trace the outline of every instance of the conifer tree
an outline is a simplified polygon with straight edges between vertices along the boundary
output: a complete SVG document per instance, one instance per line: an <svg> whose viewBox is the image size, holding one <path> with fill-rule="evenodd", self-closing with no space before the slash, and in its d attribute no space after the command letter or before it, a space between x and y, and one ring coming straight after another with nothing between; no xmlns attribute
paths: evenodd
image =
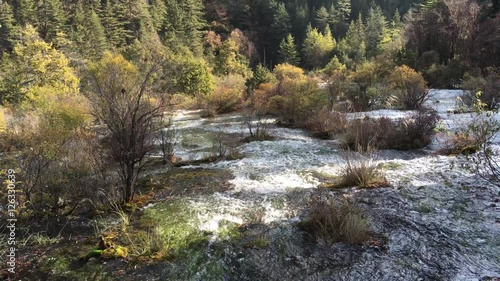
<svg viewBox="0 0 500 281"><path fill-rule="evenodd" d="M282 40L279 46L279 63L287 63L293 65L298 66L300 59L299 54L296 47L294 37L290 34L288 34L287 37Z"/></svg>
<svg viewBox="0 0 500 281"><path fill-rule="evenodd" d="M379 6L372 6L369 10L366 24L366 28L365 32L366 40L365 38L366 46L367 56L372 57L378 54L382 48L381 43L382 40L387 27L386 21L382 11Z"/></svg>
<svg viewBox="0 0 500 281"><path fill-rule="evenodd" d="M11 5L6 2L0 3L0 59L4 52L9 52L13 49L16 35L16 29L14 16L13 11Z"/></svg>
<svg viewBox="0 0 500 281"><path fill-rule="evenodd" d="M317 9L315 21L317 26L321 32L324 32L326 28L329 24L330 20L330 15L327 9L323 6L322 5L318 11Z"/></svg>
<svg viewBox="0 0 500 281"><path fill-rule="evenodd" d="M124 28L123 23L119 22L118 16L112 1L107 1L105 7L103 11L102 20L102 24L104 28L106 36L111 46L116 47L121 47L126 44L127 36L124 36Z"/></svg>
<svg viewBox="0 0 500 281"><path fill-rule="evenodd" d="M150 6L150 12L156 31L160 31L167 12L166 11L166 6L164 0L153 0Z"/></svg>
<svg viewBox="0 0 500 281"><path fill-rule="evenodd" d="M60 0L41 0L37 10L38 20L38 30L41 36L45 41L52 42L56 38L58 33L65 33L65 27L67 19L62 7Z"/></svg>
<svg viewBox="0 0 500 281"><path fill-rule="evenodd" d="M201 31L205 25L203 21L204 9L203 2L200 0L187 0L183 1L175 0L166 0L166 16L165 16L161 31L161 36L166 45L174 49L178 49L182 47L187 47L196 54L202 54L202 35Z"/></svg>
<svg viewBox="0 0 500 281"><path fill-rule="evenodd" d="M345 37L342 41L341 48L345 55L352 59L356 62L361 62L366 57L365 29L361 14L359 14L358 20L352 21L347 32Z"/></svg>
<svg viewBox="0 0 500 281"><path fill-rule="evenodd" d="M228 9L229 21L230 24L242 30L250 28L252 24L250 18L250 5L245 2L247 1L229 1L227 9Z"/></svg>
<svg viewBox="0 0 500 281"><path fill-rule="evenodd" d="M134 39L138 37L138 27L140 12L137 6L139 2L136 0L115 0L114 5L113 3L116 18L120 27L120 37L124 38L125 44L131 44Z"/></svg>
<svg viewBox="0 0 500 281"><path fill-rule="evenodd" d="M268 44L270 47L267 53L268 58L270 58L271 62L276 60L278 55L279 46L283 38L290 32L291 26L290 16L289 15L284 4L280 2L271 2L271 8L274 12L273 17L273 21L271 25L271 36L265 41L269 42Z"/></svg>
<svg viewBox="0 0 500 281"><path fill-rule="evenodd" d="M401 16L399 10L400 9L396 9L396 10L391 22L391 28L400 28L402 24L401 20Z"/></svg>
<svg viewBox="0 0 500 281"><path fill-rule="evenodd" d="M351 4L350 0L339 0L335 6L335 10L331 10L330 13L331 17L330 22L333 23L334 34L337 39L343 38L345 34L349 25L350 16L351 12Z"/></svg>
<svg viewBox="0 0 500 281"><path fill-rule="evenodd" d="M38 26L37 14L37 10L35 2L35 0L17 0L17 10L15 15L18 22L20 26L25 26L26 24L30 24L34 26Z"/></svg>
<svg viewBox="0 0 500 281"><path fill-rule="evenodd" d="M305 36L305 32L309 21L308 18L308 11L307 6L299 6L296 10L295 14L292 20L292 25L291 32L294 36L296 40L296 42L298 46L302 45L302 42Z"/></svg>
<svg viewBox="0 0 500 281"><path fill-rule="evenodd" d="M202 55L202 31L206 24L205 23L203 18L204 16L204 5L202 0L182 0L181 5L182 9L185 14L184 30L185 34L185 38L184 39L185 43L190 49L194 53L198 55Z"/></svg>
<svg viewBox="0 0 500 281"><path fill-rule="evenodd" d="M104 29L95 11L91 9L85 9L81 3L77 6L74 23L74 29L72 32L72 39L75 43L75 47L78 49L79 53L83 55L84 58L89 58L98 59L104 52L107 48L107 42Z"/></svg>

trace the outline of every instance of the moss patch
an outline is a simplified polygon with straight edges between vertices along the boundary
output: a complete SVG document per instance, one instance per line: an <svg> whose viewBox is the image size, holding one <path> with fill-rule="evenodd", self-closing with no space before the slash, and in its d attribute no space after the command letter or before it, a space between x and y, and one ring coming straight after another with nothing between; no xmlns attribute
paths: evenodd
<svg viewBox="0 0 500 281"><path fill-rule="evenodd" d="M229 190L232 186L227 182L234 177L231 171L227 170L198 168L194 169L178 168L174 168L164 173L159 173L153 174L140 180L139 185L141 190L152 190L150 189L161 190L156 195L158 199L178 195L212 194L216 192L223 192Z"/></svg>
<svg viewBox="0 0 500 281"><path fill-rule="evenodd" d="M145 211L143 219L144 223L148 223L151 225L156 225L160 234L167 242L168 251L174 256L178 255L190 248L206 245L208 241L208 233L201 232L197 227L199 222L195 210L192 209L188 201L181 200L177 200L169 203L163 203Z"/></svg>

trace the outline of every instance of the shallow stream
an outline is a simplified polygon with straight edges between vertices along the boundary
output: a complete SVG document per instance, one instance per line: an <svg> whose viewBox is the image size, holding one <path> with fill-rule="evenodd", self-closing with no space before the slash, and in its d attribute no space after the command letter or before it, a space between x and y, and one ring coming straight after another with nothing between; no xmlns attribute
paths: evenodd
<svg viewBox="0 0 500 281"><path fill-rule="evenodd" d="M344 161L334 141L313 139L303 130L275 127L269 119L269 131L276 139L272 141L252 142L239 146L239 150L245 156L241 159L207 164L202 164L201 168L227 170L233 174L230 190L207 195L184 198L193 217L192 226L199 231L208 233L210 242L205 249L192 253L184 259L150 269L156 271L159 279L178 280L491 280L486 278L500 276L500 190L462 167L467 160L463 157L440 156L435 153L440 146L440 139L436 137L430 146L422 150L406 151L379 151L375 160L383 169L391 187L367 190L354 188L337 191L336 196L351 196L368 212L373 233L384 238L385 245L381 247L334 244L330 247L307 242L295 225L303 216L308 198L325 177L338 175ZM248 130L243 117L237 114L225 115L210 119L201 118L198 111L183 111L176 114L174 123L180 137L176 149L177 158L194 160L214 153L214 139L221 134L236 138L247 136ZM436 109L441 117L442 126L451 129L461 126L471 118L471 114L453 114L456 98L462 92L446 90L432 90L427 105ZM231 235L231 226L252 225L245 235L253 235L264 241L267 247L244 247ZM365 113L370 116L403 117L412 112L383 110ZM152 212L166 207L159 204L150 207ZM187 166L182 169L199 169L200 166Z"/></svg>

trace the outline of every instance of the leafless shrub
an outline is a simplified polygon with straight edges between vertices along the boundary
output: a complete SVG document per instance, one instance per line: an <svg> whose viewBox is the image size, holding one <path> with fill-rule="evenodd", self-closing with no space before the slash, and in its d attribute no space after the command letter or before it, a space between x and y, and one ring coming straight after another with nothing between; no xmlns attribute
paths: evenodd
<svg viewBox="0 0 500 281"><path fill-rule="evenodd" d="M347 119L345 114L338 112L332 111L328 109L322 109L311 116L306 122L306 128L311 131L314 136L321 138L330 138L344 131L347 123Z"/></svg>
<svg viewBox="0 0 500 281"><path fill-rule="evenodd" d="M386 117L378 118L370 118L358 119L350 121L346 128L346 130L342 137L342 141L349 149L364 152L370 147L378 149L393 149L402 150L422 148L431 143L431 137L434 133L434 129L439 118L435 112L422 110L409 117L400 120L392 121Z"/></svg>

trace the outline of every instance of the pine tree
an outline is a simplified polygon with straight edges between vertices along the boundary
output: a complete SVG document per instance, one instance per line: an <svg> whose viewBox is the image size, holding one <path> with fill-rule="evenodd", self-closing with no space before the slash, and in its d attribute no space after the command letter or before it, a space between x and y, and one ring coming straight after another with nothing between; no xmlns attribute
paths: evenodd
<svg viewBox="0 0 500 281"><path fill-rule="evenodd" d="M253 71L253 76L249 79L248 79L246 84L248 89L250 93L254 90L258 88L260 84L267 83L271 82L271 81L275 80L275 78L269 69L265 66L261 64L258 64L254 72Z"/></svg>
<svg viewBox="0 0 500 281"><path fill-rule="evenodd" d="M271 25L271 37L266 40L269 42L270 47L267 54L271 61L275 61L278 55L279 46L283 38L290 32L291 28L291 24L290 17L283 2L271 2L271 7L274 11L273 19L273 23Z"/></svg>
<svg viewBox="0 0 500 281"><path fill-rule="evenodd" d="M366 53L365 33L365 29L361 14L359 14L358 20L352 21L349 27L345 37L342 41L342 51L350 58L357 62L364 60Z"/></svg>
<svg viewBox="0 0 500 281"><path fill-rule="evenodd" d="M165 44L169 47L173 49L179 48L183 44L183 39L181 38L181 34L177 34L182 32L184 18L184 14L179 4L176 0L165 0L166 8L166 15L163 22L161 30L161 36Z"/></svg>
<svg viewBox="0 0 500 281"><path fill-rule="evenodd" d="M391 22L391 28L400 28L402 26L401 17L399 10L400 9L396 9L396 10Z"/></svg>
<svg viewBox="0 0 500 281"><path fill-rule="evenodd" d="M307 6L299 6L296 10L295 14L292 21L292 25L291 32L294 36L296 40L296 42L298 46L302 45L302 42L305 37L305 32L309 21L308 18L308 11Z"/></svg>
<svg viewBox="0 0 500 281"><path fill-rule="evenodd" d="M279 62L282 63L286 63L297 66L300 62L299 54L296 47L294 37L290 34L288 34L287 37L282 40L279 46Z"/></svg>
<svg viewBox="0 0 500 281"><path fill-rule="evenodd" d="M381 42L387 27L387 24L385 18L381 9L379 6L372 7L371 6L369 10L366 24L366 28L365 32L366 40L365 38L366 46L367 56L372 57L378 54L382 48L381 47Z"/></svg>
<svg viewBox="0 0 500 281"><path fill-rule="evenodd" d="M121 47L125 45L127 37L123 35L124 31L124 27L122 23L118 20L118 16L116 12L113 4L111 1L107 1L104 11L102 13L102 24L104 28L106 36L111 46L116 47Z"/></svg>
<svg viewBox="0 0 500 281"><path fill-rule="evenodd" d="M273 29L274 34L279 37L280 37L280 40L286 36L286 34L290 32L291 25L290 16L287 11L284 3L278 2L272 8L274 9L273 22L271 26Z"/></svg>
<svg viewBox="0 0 500 281"><path fill-rule="evenodd" d="M238 0L240 1L229 1L227 9L228 14L229 18L229 24L230 24L242 30L249 29L252 24L250 18L250 5L244 1Z"/></svg>
<svg viewBox="0 0 500 281"><path fill-rule="evenodd" d="M0 59L3 53L12 51L15 41L16 33L16 29L14 16L13 11L11 5L6 2L0 3Z"/></svg>
<svg viewBox="0 0 500 281"><path fill-rule="evenodd" d="M176 0L166 0L166 14L161 31L161 36L165 44L171 48L175 49L179 49L183 47L187 47L196 54L200 55L202 52L202 34L201 30L206 26L203 20L204 12L204 8L202 0L186 0L182 1Z"/></svg>
<svg viewBox="0 0 500 281"><path fill-rule="evenodd" d="M337 39L344 37L346 33L349 23L351 11L351 4L350 0L338 0L335 11L330 11L331 19L329 20L335 24L333 24L334 30L334 34Z"/></svg>
<svg viewBox="0 0 500 281"><path fill-rule="evenodd" d="M90 9L85 9L80 3L77 7L73 26L75 27L71 34L72 39L75 43L75 46L83 56L85 58L99 59L104 52L107 48L107 42L104 30L99 18L94 10Z"/></svg>
<svg viewBox="0 0 500 281"><path fill-rule="evenodd" d="M157 31L160 31L167 12L166 11L166 6L164 0L153 0L151 4L150 5L150 12L153 22L154 25Z"/></svg>
<svg viewBox="0 0 500 281"><path fill-rule="evenodd" d="M24 26L28 24L30 24L34 26L38 26L37 14L37 10L35 2L35 0L17 0L16 19L20 26Z"/></svg>
<svg viewBox="0 0 500 281"><path fill-rule="evenodd" d="M315 19L316 25L322 33L323 32L324 32L326 28L329 24L330 20L330 15L327 9L323 6L321 6L319 10L316 13L316 17Z"/></svg>
<svg viewBox="0 0 500 281"><path fill-rule="evenodd" d="M185 19L184 25L185 39L184 39L186 46L188 46L192 52L198 55L202 55L202 31L206 25L203 18L204 16L204 5L202 0L181 0L181 6L185 15L184 19Z"/></svg>
<svg viewBox="0 0 500 281"><path fill-rule="evenodd" d="M120 27L120 37L124 38L125 44L131 44L135 39L139 37L139 31L138 33L140 18L140 12L137 6L139 1L133 0L115 0L113 6L115 12L115 16Z"/></svg>
<svg viewBox="0 0 500 281"><path fill-rule="evenodd" d="M44 40L48 42L52 42L56 38L57 34L61 32L65 33L65 27L67 18L62 8L61 0L42 0L38 7L38 30L41 36Z"/></svg>

